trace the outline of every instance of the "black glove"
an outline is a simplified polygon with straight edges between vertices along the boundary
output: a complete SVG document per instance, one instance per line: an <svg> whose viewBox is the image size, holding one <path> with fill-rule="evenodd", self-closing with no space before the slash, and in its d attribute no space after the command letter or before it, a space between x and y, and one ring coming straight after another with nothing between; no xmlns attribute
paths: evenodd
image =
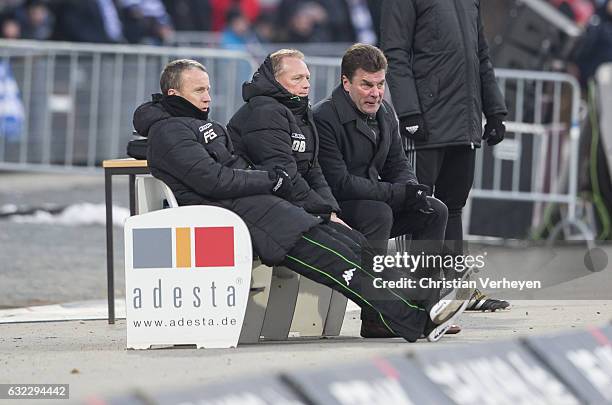
<svg viewBox="0 0 612 405"><path fill-rule="evenodd" d="M490 116L492 117L487 117L487 121L485 127L483 136L483 140L486 140L489 146L493 146L503 141L506 131L505 126L503 122L503 116Z"/></svg>
<svg viewBox="0 0 612 405"><path fill-rule="evenodd" d="M269 172L269 177L275 181L274 185L271 191L273 194L284 199L288 199L292 194L293 186L292 180L288 173L280 166L275 167L273 172Z"/></svg>
<svg viewBox="0 0 612 405"><path fill-rule="evenodd" d="M407 184L406 187L405 205L407 208L416 210L426 214L430 214L434 211L427 199L427 197L431 190L430 190L429 186L421 184Z"/></svg>
<svg viewBox="0 0 612 405"><path fill-rule="evenodd" d="M426 142L429 135L424 121L422 115L417 114L404 117L400 117L400 131L401 135L416 142Z"/></svg>

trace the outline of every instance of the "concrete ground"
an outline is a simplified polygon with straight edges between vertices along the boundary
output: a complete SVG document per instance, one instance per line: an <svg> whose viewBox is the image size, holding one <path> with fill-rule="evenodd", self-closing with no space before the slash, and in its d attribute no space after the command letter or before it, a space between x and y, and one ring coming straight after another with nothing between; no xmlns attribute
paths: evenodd
<svg viewBox="0 0 612 405"><path fill-rule="evenodd" d="M114 396L137 390L156 392L194 386L241 377L258 376L268 373L297 368L322 367L378 356L405 355L412 351L481 343L532 335L574 330L591 325L602 325L610 321L612 314L612 301L515 301L511 310L493 313L470 313L463 316L460 324L465 328L459 335L445 337L436 344L421 341L412 345L400 339L363 339L359 337L359 311L347 311L341 337L322 340L294 339L284 342L270 342L240 346L236 349L197 349L182 348L139 351L126 350L125 320L110 326L106 321L77 321L6 324L0 325L0 383L59 383L70 384L70 400L82 400L93 395Z"/></svg>
<svg viewBox="0 0 612 405"><path fill-rule="evenodd" d="M33 305L43 305L83 300L102 299L106 297L106 250L105 227L101 225L81 225L77 226L37 223L19 223L10 218L0 218L0 308L12 308ZM42 207L48 205L61 207L79 203L104 204L104 178L102 173L90 175L43 174L31 173L12 173L0 172L0 208L12 205L22 208ZM117 296L123 296L123 230L119 227L114 227L116 291ZM113 180L114 206L128 207L128 185L126 176L115 176Z"/></svg>
<svg viewBox="0 0 612 405"><path fill-rule="evenodd" d="M125 321L110 326L104 320L0 324L0 383L70 383L71 400L80 401L92 395L115 396L134 390L164 391L245 376L254 376L294 368L321 367L376 356L403 355L413 351L515 338L521 336L567 331L593 325L603 325L612 319L612 266L608 262L606 270L591 276L585 276L582 250L576 254L564 250L548 257L533 256L532 261L554 271L545 274L554 287L546 302L514 297L512 311L466 314L461 321L464 331L458 335L446 337L436 345L423 342L409 344L400 339L366 340L359 338L359 315L357 311L347 312L341 337L323 340L294 339L286 342L268 342L226 350L198 350L186 348L139 351L126 351ZM0 307L8 308L106 298L104 226L99 225L71 226L16 223L6 219L0 219ZM7 204L38 206L48 203L62 205L78 202L104 203L102 175L77 176L0 173L0 207ZM121 228L115 227L116 295L123 295ZM503 251L502 262L517 268L527 249ZM127 181L117 179L115 187L115 204L127 207ZM573 256L577 261L565 271L559 271ZM571 295L578 300L561 300ZM612 253L609 246L606 250L608 258ZM584 298L601 300L585 302ZM14 400L0 403L19 403ZM566 280L577 280L574 285Z"/></svg>

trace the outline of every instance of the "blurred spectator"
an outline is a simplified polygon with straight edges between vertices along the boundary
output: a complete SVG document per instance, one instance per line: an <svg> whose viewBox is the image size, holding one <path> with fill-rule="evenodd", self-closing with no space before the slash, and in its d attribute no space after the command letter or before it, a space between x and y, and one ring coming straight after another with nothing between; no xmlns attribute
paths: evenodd
<svg viewBox="0 0 612 405"><path fill-rule="evenodd" d="M603 5L598 8L589 25L576 47L577 50L574 56L574 60L579 70L581 84L586 84L590 78L594 76L599 66L607 62L612 62L612 0L607 0Z"/></svg>
<svg viewBox="0 0 612 405"><path fill-rule="evenodd" d="M341 42L352 43L356 42L356 38L355 31L352 24L350 12L348 4L348 0L316 0L325 10L329 18L328 24L329 28L333 33L333 42Z"/></svg>
<svg viewBox="0 0 612 405"><path fill-rule="evenodd" d="M367 0L368 6L371 16L373 24L374 31L378 42L380 37L380 23L382 7L382 0Z"/></svg>
<svg viewBox="0 0 612 405"><path fill-rule="evenodd" d="M267 43L274 42L276 35L276 29L274 23L274 19L271 14L261 14L257 20L254 25L254 30L258 40L261 43Z"/></svg>
<svg viewBox="0 0 612 405"><path fill-rule="evenodd" d="M283 0L278 8L278 19L277 26L281 33L289 20L294 27L290 28L287 37L294 40L283 40L283 42L344 42L348 43L359 42L371 44L376 44L376 34L371 12L369 7L368 0L313 0L308 2L303 0ZM303 7L311 8L313 3L322 8L324 13L317 12L317 15L323 14L325 18L312 18L319 29L324 28L326 32L322 34L316 34L320 39L308 39L306 25L312 25L312 21L308 23L303 11ZM290 20L297 16L296 22Z"/></svg>
<svg viewBox="0 0 612 405"><path fill-rule="evenodd" d="M594 4L589 0L549 0L552 5L558 8L561 12L581 26L584 27L589 21L594 12Z"/></svg>
<svg viewBox="0 0 612 405"><path fill-rule="evenodd" d="M232 8L228 13L226 20L226 26L221 35L221 47L227 49L247 51L248 45L258 44L259 42L248 20L247 19L238 8Z"/></svg>
<svg viewBox="0 0 612 405"><path fill-rule="evenodd" d="M17 18L19 19L22 29L22 37L28 39L41 40L45 40L50 38L53 32L55 18L50 11L46 0L26 0L23 6L17 10Z"/></svg>
<svg viewBox="0 0 612 405"><path fill-rule="evenodd" d="M259 0L210 0L212 8L212 27L213 31L221 31L225 28L227 13L232 8L238 8L251 24L255 22L260 13Z"/></svg>
<svg viewBox="0 0 612 405"><path fill-rule="evenodd" d="M328 15L324 8L316 2L312 1L288 0L282 2L279 8L277 25L279 42L292 43L323 42L328 42L332 41L332 37L330 28L328 24Z"/></svg>
<svg viewBox="0 0 612 405"><path fill-rule="evenodd" d="M11 10L7 10L4 14L0 15L0 29L1 37L7 39L17 39L21 38L21 26L14 14Z"/></svg>
<svg viewBox="0 0 612 405"><path fill-rule="evenodd" d="M379 0L0 0L0 22L2 26L1 35L5 37L41 40L50 39L65 41L103 43L125 43L167 44L173 42L175 31L213 31L222 33L223 46L242 48L245 43L293 42L297 43L336 42L352 43L358 41L372 44L376 42L381 4ZM591 0L549 0L560 2L582 2ZM231 22L232 27L226 27L228 16L236 19ZM234 10L239 10L242 18L238 18ZM243 32L245 22L249 29Z"/></svg>
<svg viewBox="0 0 612 405"><path fill-rule="evenodd" d="M23 0L0 0L0 15L6 15L4 14L8 12L10 13L11 12L19 6L21 6L23 2Z"/></svg>
<svg viewBox="0 0 612 405"><path fill-rule="evenodd" d="M269 13L274 12L281 0L259 0L259 3L261 10L262 13Z"/></svg>
<svg viewBox="0 0 612 405"><path fill-rule="evenodd" d="M376 44L376 36L371 14L368 5L367 0L317 0L326 10L329 16L329 24L333 33L333 41L338 42L358 42L372 44Z"/></svg>
<svg viewBox="0 0 612 405"><path fill-rule="evenodd" d="M127 41L131 43L138 43L153 44L157 45L169 43L174 38L174 31L171 20L161 0L118 0L118 4L124 28L124 35Z"/></svg>
<svg viewBox="0 0 612 405"><path fill-rule="evenodd" d="M165 7L172 20L174 26L177 31L210 31L212 28L212 18L211 20L212 9L209 0L163 0Z"/></svg>
<svg viewBox="0 0 612 405"><path fill-rule="evenodd" d="M53 38L59 40L81 42L104 43L118 43L124 41L121 22L119 18L117 8L112 0L58 0L52 4L52 9L56 17L55 29Z"/></svg>

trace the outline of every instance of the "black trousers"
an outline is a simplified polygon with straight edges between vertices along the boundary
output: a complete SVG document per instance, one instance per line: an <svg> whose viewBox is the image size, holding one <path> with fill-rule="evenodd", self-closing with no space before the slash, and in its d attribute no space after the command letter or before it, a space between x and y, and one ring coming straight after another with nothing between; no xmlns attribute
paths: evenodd
<svg viewBox="0 0 612 405"><path fill-rule="evenodd" d="M375 253L363 235L342 225L333 223L316 226L303 235L299 241L285 258L283 265L312 280L325 285L341 293L364 309L370 310L376 317L392 331L410 341L415 341L422 335L429 316L427 311L435 303L438 292L434 290L414 288L374 288L374 279L379 277L385 280L396 280L407 275L402 271L385 270L379 273L374 272L371 265L372 258Z"/></svg>
<svg viewBox="0 0 612 405"><path fill-rule="evenodd" d="M463 242L462 209L465 205L473 184L475 161L475 150L468 146L451 146L440 148L416 150L416 172L419 182L431 187L435 197L442 201L448 208L448 221L445 236L445 248L447 253L459 255L464 253Z"/></svg>
<svg viewBox="0 0 612 405"><path fill-rule="evenodd" d="M446 206L435 198L427 197L435 213L427 215L413 210L407 210L394 212L389 205L384 202L369 200L359 200L343 201L339 203L342 211L341 218L349 225L364 235L373 247L377 254L387 255L388 242L390 238L409 234L412 236L411 253L420 253L439 254L442 250L448 214ZM361 319L372 321L377 318L377 314L365 307L361 314ZM426 276L433 277L432 273Z"/></svg>

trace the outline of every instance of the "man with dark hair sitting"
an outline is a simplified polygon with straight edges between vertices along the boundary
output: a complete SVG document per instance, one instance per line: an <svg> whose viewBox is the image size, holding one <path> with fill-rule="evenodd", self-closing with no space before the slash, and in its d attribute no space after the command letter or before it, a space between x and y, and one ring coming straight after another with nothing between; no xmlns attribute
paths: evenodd
<svg viewBox="0 0 612 405"><path fill-rule="evenodd" d="M355 44L349 48L343 56L341 68L341 83L328 98L314 107L314 117L320 137L320 164L341 209L340 218L364 235L379 254L386 254L390 237L412 234L412 251L418 253L425 249L441 254L447 218L447 207L440 201L430 196L429 186L419 184L412 167L405 154L395 113L389 104L383 101L387 60L379 49L371 45ZM365 337L386 337L389 332L380 325L375 313L366 308L361 314L362 324L361 334Z"/></svg>
<svg viewBox="0 0 612 405"><path fill-rule="evenodd" d="M200 204L220 206L237 213L245 222L250 232L255 251L266 265L283 265L306 277L340 292L359 305L374 310L386 328L411 342L425 334L433 341L437 340L446 324L462 308L462 301L438 301L438 289L421 289L379 288L374 295L371 286L375 277L398 277L400 272L391 270L382 274L375 274L363 258L372 254L365 239L347 228L345 232L324 223L323 219L308 213L288 200L292 195L294 186L291 178L284 168L276 166L262 171L235 153L232 143L222 125L208 119L211 98L209 77L204 66L193 60L176 60L164 67L160 82L162 94L153 95L153 100L142 105L134 112L134 126L141 135L148 137L147 159L152 174L167 184L173 191L180 206Z"/></svg>

